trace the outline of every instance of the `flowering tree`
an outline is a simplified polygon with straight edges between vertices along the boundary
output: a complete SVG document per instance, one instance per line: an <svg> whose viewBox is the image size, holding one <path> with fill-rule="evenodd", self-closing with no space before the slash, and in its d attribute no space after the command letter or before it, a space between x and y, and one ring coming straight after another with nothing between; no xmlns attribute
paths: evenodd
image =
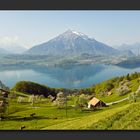
<svg viewBox="0 0 140 140"><path fill-rule="evenodd" d="M82 111L82 108L86 106L87 104L87 99L86 95L82 94L75 100L75 107L77 108L81 108Z"/></svg>
<svg viewBox="0 0 140 140"><path fill-rule="evenodd" d="M64 108L66 103L66 97L63 92L59 92L57 95L56 101L55 102L59 109L60 108Z"/></svg>
<svg viewBox="0 0 140 140"><path fill-rule="evenodd" d="M130 103L136 102L137 96L136 98L136 94L137 93L133 92L129 94L129 99Z"/></svg>

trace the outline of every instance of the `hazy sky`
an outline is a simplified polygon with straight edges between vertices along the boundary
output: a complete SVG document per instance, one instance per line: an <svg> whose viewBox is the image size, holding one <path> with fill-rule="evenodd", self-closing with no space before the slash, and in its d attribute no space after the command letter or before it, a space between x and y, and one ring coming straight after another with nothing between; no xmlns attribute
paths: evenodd
<svg viewBox="0 0 140 140"><path fill-rule="evenodd" d="M140 42L140 11L0 11L0 43L17 43L23 45L28 48L46 41L53 38L69 29L76 30L86 34L90 37L94 38L97 40L107 44L111 46L118 45L125 43L131 44L133 43Z"/></svg>

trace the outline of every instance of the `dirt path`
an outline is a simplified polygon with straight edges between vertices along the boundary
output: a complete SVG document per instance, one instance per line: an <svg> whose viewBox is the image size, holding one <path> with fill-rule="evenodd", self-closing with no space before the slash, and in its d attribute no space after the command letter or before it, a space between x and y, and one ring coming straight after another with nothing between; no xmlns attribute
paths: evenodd
<svg viewBox="0 0 140 140"><path fill-rule="evenodd" d="M111 105L119 103L129 99L128 97L125 98L114 102L106 103L107 105Z"/></svg>

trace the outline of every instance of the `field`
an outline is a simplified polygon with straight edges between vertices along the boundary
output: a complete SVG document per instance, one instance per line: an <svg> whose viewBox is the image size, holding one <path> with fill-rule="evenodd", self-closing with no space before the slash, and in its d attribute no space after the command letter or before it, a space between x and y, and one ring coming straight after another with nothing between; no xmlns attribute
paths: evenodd
<svg viewBox="0 0 140 140"><path fill-rule="evenodd" d="M65 108L60 109L54 105L47 99L43 98L41 102L36 104L33 106L29 103L25 101L24 103L17 103L17 99L13 99L10 103L8 109L8 117L4 120L0 122L0 129L3 130L20 130L22 126L25 126L24 130L75 130L83 130L92 129L93 124L96 123L101 120L112 116L115 114L128 108L130 105L127 100L119 104L112 105L112 106L99 109L95 110L91 110L83 109L84 110L79 109L75 109L72 105L72 100L68 101L67 113ZM29 115L33 113L37 114L33 118ZM29 97L24 97L27 98Z"/></svg>
<svg viewBox="0 0 140 140"><path fill-rule="evenodd" d="M29 100L32 95L28 93L24 93L16 90L26 90L29 92L41 91L42 88L48 92L53 92L57 89L51 89L47 87L40 85L34 86L37 84L30 82L20 82L14 87L14 91L11 89L8 100L9 103L7 107L6 114L5 118L0 121L0 130L117 130L115 129L121 130L125 130L129 129L135 130L140 129L140 90L139 83L140 85L139 75L136 73L130 76L122 77L115 79L111 79L103 82L93 87L83 90L79 90L80 94L71 94L67 95L67 102L64 103L62 108L55 103L57 102L52 102L52 98L39 95L33 97L38 97L35 102L30 102ZM85 100L88 102L95 94L97 98L106 103L110 103L108 107L99 107L92 109L87 108L87 105L82 107L78 106L77 108L76 103L77 99L81 98L82 104L84 104ZM87 93L96 91L97 92L89 96ZM66 94L61 94L61 103L65 95ZM107 95L107 94L106 90L108 90L113 94ZM57 93L57 97L55 101L60 98ZM19 97L23 99L19 101ZM121 90L124 88L126 90Z"/></svg>

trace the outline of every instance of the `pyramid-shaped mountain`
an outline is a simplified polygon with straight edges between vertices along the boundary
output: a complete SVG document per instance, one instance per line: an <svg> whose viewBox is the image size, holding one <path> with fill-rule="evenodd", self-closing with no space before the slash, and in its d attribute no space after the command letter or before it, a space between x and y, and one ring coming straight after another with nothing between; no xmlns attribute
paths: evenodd
<svg viewBox="0 0 140 140"><path fill-rule="evenodd" d="M119 51L103 43L99 42L94 39L90 38L86 35L82 33L72 30L67 30L67 31L62 34L61 34L53 39L49 40L49 41L39 45L37 45L33 47L26 52L29 54L51 55L55 56L58 55L63 56L67 56L72 55L70 56L75 56L83 54L98 55L115 55L119 53Z"/></svg>

